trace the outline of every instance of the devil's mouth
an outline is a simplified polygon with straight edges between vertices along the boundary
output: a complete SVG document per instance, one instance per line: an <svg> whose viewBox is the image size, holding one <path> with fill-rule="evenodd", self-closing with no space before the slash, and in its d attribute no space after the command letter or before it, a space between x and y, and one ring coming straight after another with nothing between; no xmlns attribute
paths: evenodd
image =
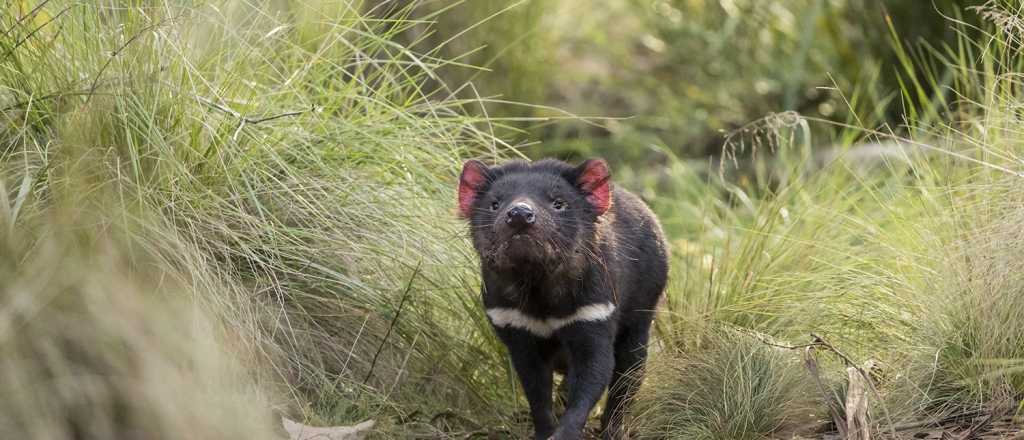
<svg viewBox="0 0 1024 440"><path fill-rule="evenodd" d="M502 243L500 247L507 249L510 247L515 247L520 248L537 246L541 245L540 241L526 233L518 233L511 236Z"/></svg>
<svg viewBox="0 0 1024 440"><path fill-rule="evenodd" d="M510 236L501 242L496 246L493 255L499 259L507 262L518 261L530 261L543 259L547 253L547 249L542 241L528 233L517 233Z"/></svg>

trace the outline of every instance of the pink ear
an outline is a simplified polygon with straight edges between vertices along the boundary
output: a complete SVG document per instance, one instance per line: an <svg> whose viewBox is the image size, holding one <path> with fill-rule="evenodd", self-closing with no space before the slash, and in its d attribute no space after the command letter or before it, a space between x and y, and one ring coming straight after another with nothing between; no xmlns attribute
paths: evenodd
<svg viewBox="0 0 1024 440"><path fill-rule="evenodd" d="M471 217L474 203L478 195L479 191L488 178L488 167L481 162L476 160L468 160L464 165L460 176L458 192L459 215L463 218L467 219Z"/></svg>
<svg viewBox="0 0 1024 440"><path fill-rule="evenodd" d="M576 180L577 184L581 190L585 192L587 201L593 206L598 215L604 214L611 207L611 191L610 172L605 161L601 159L592 159L585 162L577 168L578 176Z"/></svg>

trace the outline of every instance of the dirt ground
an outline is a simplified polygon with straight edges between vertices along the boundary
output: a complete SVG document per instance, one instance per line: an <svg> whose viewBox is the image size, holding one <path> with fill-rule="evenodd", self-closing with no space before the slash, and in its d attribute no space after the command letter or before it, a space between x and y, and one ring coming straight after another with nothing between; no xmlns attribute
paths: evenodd
<svg viewBox="0 0 1024 440"><path fill-rule="evenodd" d="M1024 418L1009 415L1001 417L979 416L938 427L932 426L900 430L895 438L891 433L878 433L876 438L888 440L993 440L1001 439L1018 440L1024 440ZM843 440L838 434L833 433L823 435L819 440Z"/></svg>

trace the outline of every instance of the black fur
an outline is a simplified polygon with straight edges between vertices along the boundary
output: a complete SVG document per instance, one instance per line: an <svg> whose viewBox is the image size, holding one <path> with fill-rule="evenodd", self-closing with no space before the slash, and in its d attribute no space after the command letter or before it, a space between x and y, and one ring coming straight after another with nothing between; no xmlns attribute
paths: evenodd
<svg viewBox="0 0 1024 440"><path fill-rule="evenodd" d="M639 385L639 374L646 359L646 348L654 311L667 282L668 256L661 228L653 214L640 199L622 188L610 187L611 205L604 214L587 198L592 195L580 181L591 161L576 167L554 159L531 163L516 161L488 169L478 162L466 166L461 183L472 187L472 203L463 208L463 215L469 218L473 243L481 258L484 307L514 309L536 319L568 317L585 305L614 303L614 314L602 321L578 321L559 328L547 337L516 327L494 325L495 331L506 346L529 402L537 439L580 439L589 414L606 389L611 389L602 419L602 428L606 439L622 436L620 421L627 400ZM566 410L557 422L552 410L552 372L565 369L568 390ZM534 214L530 218L508 215L512 204L529 204ZM470 166L482 168L483 179L472 180Z"/></svg>

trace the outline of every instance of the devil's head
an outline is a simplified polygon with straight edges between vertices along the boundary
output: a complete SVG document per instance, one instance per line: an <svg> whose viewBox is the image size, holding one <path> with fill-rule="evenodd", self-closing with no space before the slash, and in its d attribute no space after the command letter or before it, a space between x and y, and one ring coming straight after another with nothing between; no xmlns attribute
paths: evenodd
<svg viewBox="0 0 1024 440"><path fill-rule="evenodd" d="M516 161L490 168L476 160L466 162L461 173L458 194L460 216L469 220L473 242L485 266L493 270L506 272L523 270L551 272L576 267L590 255L598 220L610 208L612 201L610 175L606 162L593 158L576 167L557 160L545 160L533 163Z"/></svg>

